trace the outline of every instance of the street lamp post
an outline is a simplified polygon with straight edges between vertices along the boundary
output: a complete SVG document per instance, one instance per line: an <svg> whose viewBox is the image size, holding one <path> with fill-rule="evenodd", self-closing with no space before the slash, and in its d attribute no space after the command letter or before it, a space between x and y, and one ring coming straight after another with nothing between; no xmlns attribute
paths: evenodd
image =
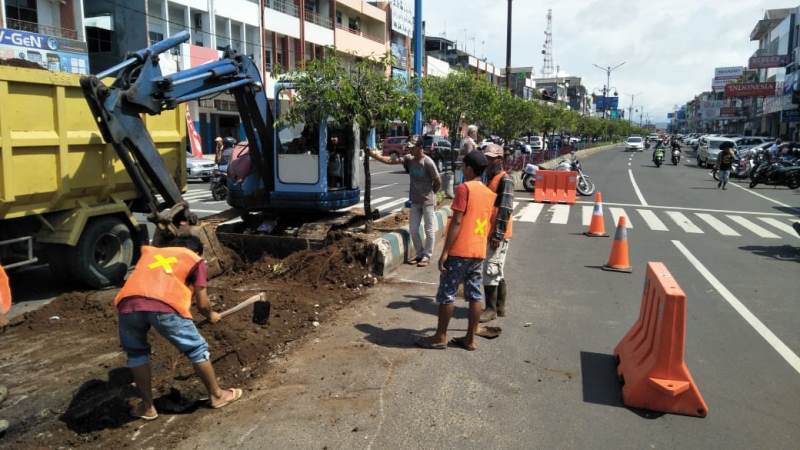
<svg viewBox="0 0 800 450"><path fill-rule="evenodd" d="M506 88L511 91L511 60L512 18L512 0L508 0L507 15L507 37L506 60Z"/></svg>
<svg viewBox="0 0 800 450"><path fill-rule="evenodd" d="M422 100L422 81L423 57L424 47L423 42L424 38L423 34L422 13L422 0L415 0L414 44L414 59L415 81L415 89L417 97L417 106L414 118L414 133L418 135L422 135L423 127Z"/></svg>
<svg viewBox="0 0 800 450"><path fill-rule="evenodd" d="M643 93L641 92L634 94L629 94L631 97L631 102L629 108L629 124L632 124L633 118L634 103L635 97L640 95Z"/></svg>
<svg viewBox="0 0 800 450"><path fill-rule="evenodd" d="M605 72L607 76L607 82L604 88L604 97L603 118L606 118L606 114L607 106L605 103L607 100L607 94L611 89L610 85L610 81L611 73L616 70L623 66L627 62L623 62L613 67L610 66L604 67L594 64L592 65Z"/></svg>

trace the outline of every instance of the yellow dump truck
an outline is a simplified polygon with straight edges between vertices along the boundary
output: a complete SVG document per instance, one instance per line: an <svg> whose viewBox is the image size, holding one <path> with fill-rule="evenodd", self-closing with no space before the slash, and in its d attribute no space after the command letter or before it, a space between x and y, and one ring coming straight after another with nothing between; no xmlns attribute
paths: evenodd
<svg viewBox="0 0 800 450"><path fill-rule="evenodd" d="M135 260L139 246L147 237L147 228L135 220L132 211L136 211L139 194L111 145L105 144L81 90L78 75L23 68L0 66L0 264L11 269L35 263L49 263L54 275L75 280L96 288L119 282ZM181 189L186 187L186 125L184 108L176 108L155 116L144 116L145 124L165 163Z"/></svg>

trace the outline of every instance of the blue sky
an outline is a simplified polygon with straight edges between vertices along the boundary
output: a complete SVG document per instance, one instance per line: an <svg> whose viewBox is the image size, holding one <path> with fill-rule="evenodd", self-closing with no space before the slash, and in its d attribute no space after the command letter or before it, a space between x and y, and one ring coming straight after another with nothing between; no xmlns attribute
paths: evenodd
<svg viewBox="0 0 800 450"><path fill-rule="evenodd" d="M513 0L513 17L512 65L517 66L534 66L539 72L543 61L541 53L548 7L553 9L554 52L556 64L567 74L583 77L585 86L590 90L603 87L605 74L591 65L612 66L625 61L625 65L612 75L611 85L619 90L621 106L627 108L631 101L630 94L636 94L635 105L642 105L654 122L666 122L666 114L675 105L683 104L701 91L710 90L714 67L744 65L758 46L749 40L749 34L766 9L795 7L800 4L775 0ZM505 67L506 0L423 0L423 14L428 35L446 36L463 44L466 29L468 51L477 53L500 67Z"/></svg>

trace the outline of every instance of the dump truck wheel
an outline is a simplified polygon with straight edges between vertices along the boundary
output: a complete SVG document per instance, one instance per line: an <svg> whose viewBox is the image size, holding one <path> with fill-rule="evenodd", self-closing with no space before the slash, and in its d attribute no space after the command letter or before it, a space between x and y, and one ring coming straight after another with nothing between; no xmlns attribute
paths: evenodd
<svg viewBox="0 0 800 450"><path fill-rule="evenodd" d="M73 273L78 281L96 289L113 285L121 284L134 259L134 238L128 226L121 220L115 217L102 217L91 220L87 225L77 245L71 249L71 259Z"/></svg>

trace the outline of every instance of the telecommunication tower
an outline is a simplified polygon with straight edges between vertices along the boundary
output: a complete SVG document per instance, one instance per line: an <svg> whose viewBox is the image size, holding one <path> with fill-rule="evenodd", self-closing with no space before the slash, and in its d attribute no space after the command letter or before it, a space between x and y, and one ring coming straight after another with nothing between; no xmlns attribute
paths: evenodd
<svg viewBox="0 0 800 450"><path fill-rule="evenodd" d="M545 32L545 41L543 46L542 53L544 56L544 60L542 68L542 76L546 78L555 76L553 49L552 15L552 9L548 9L547 18L547 24Z"/></svg>

